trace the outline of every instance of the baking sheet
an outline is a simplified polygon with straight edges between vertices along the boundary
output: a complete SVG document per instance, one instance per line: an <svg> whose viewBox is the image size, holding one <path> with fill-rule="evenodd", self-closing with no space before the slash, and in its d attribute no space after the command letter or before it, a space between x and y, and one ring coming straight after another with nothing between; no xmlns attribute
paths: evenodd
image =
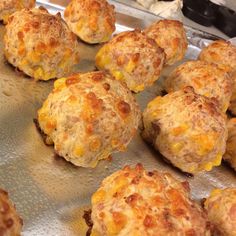
<svg viewBox="0 0 236 236"><path fill-rule="evenodd" d="M0 147L0 187L8 191L20 214L24 221L23 235L28 236L41 235L60 236L85 235L87 228L82 218L83 210L89 208L91 195L98 187L102 179L127 164L134 165L140 161L148 170L157 169L163 171L168 171L181 180L189 180L193 198L198 200L208 195L209 191L213 188L236 187L236 175L228 166L222 165L207 173L201 173L191 178L185 176L170 166L163 162L158 153L149 146L137 135L129 146L127 152L113 155L112 161L105 160L100 162L95 169L87 169L76 167L60 158L56 158L52 147L45 146L41 137L37 131L33 122L38 110L52 88L53 81L45 82L36 82L21 74L15 72L14 68L6 63L3 56L3 46L2 42L4 31L4 26L0 25ZM137 27L144 27L154 21L157 17L115 2L117 13L117 32ZM213 39L213 36L187 27L190 43L185 60L195 59L200 51L199 47L207 41L202 38ZM80 64L73 69L77 71L88 71L94 69L94 57L99 46L90 46L80 42L81 60ZM137 95L137 99L143 110L150 100L160 93L162 81L174 67L165 68L162 74L162 78L151 88ZM49 3L43 3L52 13L63 10L63 8Z"/></svg>

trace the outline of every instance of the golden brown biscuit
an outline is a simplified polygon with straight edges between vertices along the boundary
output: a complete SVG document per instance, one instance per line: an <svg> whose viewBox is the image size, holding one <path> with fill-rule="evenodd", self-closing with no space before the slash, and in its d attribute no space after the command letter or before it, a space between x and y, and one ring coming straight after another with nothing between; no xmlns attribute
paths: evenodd
<svg viewBox="0 0 236 236"><path fill-rule="evenodd" d="M112 34L115 30L115 15L114 6L109 4L106 0L72 0L66 8L64 15L66 21L69 27L79 38L88 43L94 44L97 43L107 42L110 38Z"/></svg>
<svg viewBox="0 0 236 236"><path fill-rule="evenodd" d="M158 78L161 72L164 63L165 55L162 49L158 47L154 40L150 39L143 33L139 30L123 32L117 35L109 42L102 47L98 52L96 56L96 65L99 69L103 70L107 70L118 80L125 81L129 89L135 92L139 92L152 85Z"/></svg>
<svg viewBox="0 0 236 236"><path fill-rule="evenodd" d="M135 168L127 166L104 179L99 189L92 195L92 216L93 226L91 236L164 236L189 235L202 236L211 235L208 229L206 216L201 207L190 199L190 191L188 182L180 182L168 173L163 173L156 171L149 172L144 169L141 164L137 164Z"/></svg>
<svg viewBox="0 0 236 236"><path fill-rule="evenodd" d="M222 65L218 65L202 61L188 61L181 65L176 68L165 81L165 88L168 93L176 91L182 89L187 86L193 87L196 93L209 97L215 97L219 103L221 109L224 113L228 109L232 93L233 82L232 78L228 72L228 68Z"/></svg>
<svg viewBox="0 0 236 236"><path fill-rule="evenodd" d="M58 79L54 84L54 89L38 112L38 119L40 127L54 145L56 152L67 160L78 166L89 167L95 167L100 159L105 159L112 153L125 150L128 144L136 132L141 116L139 108L132 94L124 84L116 80L110 75L103 72L89 72L91 73L78 74L65 78Z"/></svg>
<svg viewBox="0 0 236 236"><path fill-rule="evenodd" d="M201 53L199 55L199 59L205 61L207 61L213 63L222 64L226 65L230 67L234 70L236 70L236 47L229 42L222 40L218 40L211 43L211 44L206 47L202 49Z"/></svg>
<svg viewBox="0 0 236 236"><path fill-rule="evenodd" d="M204 206L208 214L208 217L210 221L214 227L212 235L223 236L235 236L236 234L236 188L228 188L224 189L216 189L212 191L210 195L206 200L204 204Z"/></svg>
<svg viewBox="0 0 236 236"><path fill-rule="evenodd" d="M225 152L227 136L226 117L224 113L220 111L214 100L195 93L191 87L187 87L181 90L171 93L163 97L157 97L149 103L143 114L144 130L142 134L144 139L151 144L168 160L175 166L187 173L196 173L203 170L210 171L213 166L217 166L221 164L222 156Z"/></svg>
<svg viewBox="0 0 236 236"><path fill-rule="evenodd" d="M223 159L229 163L236 172L236 118L232 118L228 121L227 125L228 129L228 137L226 145L226 151L223 157Z"/></svg>
<svg viewBox="0 0 236 236"><path fill-rule="evenodd" d="M1 0L0 3L0 20L2 20L5 25L8 22L9 16L15 12L20 10L24 8L33 8L35 5L35 0Z"/></svg>
<svg viewBox="0 0 236 236"><path fill-rule="evenodd" d="M201 53L199 55L199 59L201 60L210 62L218 64L222 64L226 66L228 66L231 71L232 76L234 84L233 91L231 99L231 103L229 109L232 113L232 114L236 115L236 46L233 45L229 42L222 40L217 40L212 43L208 46L202 49Z"/></svg>
<svg viewBox="0 0 236 236"><path fill-rule="evenodd" d="M166 54L166 59L165 64L170 65L174 64L174 63L183 59L185 55L187 48L188 42L187 44L187 39L185 31L182 23L178 21L174 20L161 20L154 23L145 30L145 32L147 36L155 40L158 45L162 48L163 48Z"/></svg>
<svg viewBox="0 0 236 236"><path fill-rule="evenodd" d="M38 80L49 80L49 79L61 77L67 74L71 71L73 65L78 63L79 59L79 52L78 43L76 37L68 28L66 24L61 18L60 13L54 16L48 13L47 9L41 8L35 8L30 10L26 9L16 12L10 17L9 22L6 27L6 32L4 38L4 52L7 59L13 66L17 67L26 74Z"/></svg>
<svg viewBox="0 0 236 236"><path fill-rule="evenodd" d="M8 197L8 193L1 189L0 190L0 235L3 236L20 236L22 228L22 221L20 217L18 215L14 206L11 202Z"/></svg>

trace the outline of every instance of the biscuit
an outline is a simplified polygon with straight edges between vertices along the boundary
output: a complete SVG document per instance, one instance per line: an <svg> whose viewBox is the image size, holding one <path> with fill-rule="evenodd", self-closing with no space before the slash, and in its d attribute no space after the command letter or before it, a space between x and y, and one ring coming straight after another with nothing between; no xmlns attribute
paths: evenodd
<svg viewBox="0 0 236 236"><path fill-rule="evenodd" d="M224 66L228 66L230 71L231 71L231 75L233 79L234 86L233 87L233 91L232 95L229 109L233 115L236 115L236 46L235 46L229 42L222 40L217 40L212 43L206 47L202 49L201 53L200 53L198 58L201 60L213 63L219 64L223 64Z"/></svg>
<svg viewBox="0 0 236 236"><path fill-rule="evenodd" d="M156 171L149 172L144 169L141 164L137 164L134 168L127 166L104 179L100 187L92 196L92 214L91 216L93 224L91 236L111 236L115 235L120 236L157 236L196 235L203 236L210 235L208 227L206 215L200 206L190 199L190 191L188 182L180 182L169 174Z"/></svg>
<svg viewBox="0 0 236 236"><path fill-rule="evenodd" d="M8 22L9 16L15 12L25 8L33 8L35 5L35 0L5 0L0 1L0 21L2 20L5 25Z"/></svg>
<svg viewBox="0 0 236 236"><path fill-rule="evenodd" d="M235 228L236 220L236 188L227 188L225 189L216 189L212 191L210 195L206 200L204 204L204 206L208 214L208 218L213 226L213 231L212 235L223 236L235 236L236 234L236 226Z"/></svg>
<svg viewBox="0 0 236 236"><path fill-rule="evenodd" d="M145 140L150 143L168 160L175 166L185 172L193 174L203 170L210 171L213 166L217 166L221 164L221 160L226 148L226 143L228 131L226 125L226 115L222 112L221 112L214 99L211 99L195 93L192 87L187 87L182 90L167 94L163 97L158 96L149 103L143 114L144 129L142 135Z"/></svg>
<svg viewBox="0 0 236 236"><path fill-rule="evenodd" d="M110 72L117 80L125 81L129 89L135 92L139 92L150 86L159 78L165 59L165 55L162 49L158 47L154 40L150 39L143 33L139 30L123 32L117 35L109 42L102 47L98 52L96 56L96 66L101 70L106 70Z"/></svg>
<svg viewBox="0 0 236 236"><path fill-rule="evenodd" d="M223 157L223 159L229 163L236 172L236 118L232 118L227 122L228 132L228 137L226 145L226 151Z"/></svg>
<svg viewBox="0 0 236 236"><path fill-rule="evenodd" d="M147 34L148 38L149 37L156 41L157 44L162 48L163 48L166 55L166 59L165 64L167 65L171 65L178 61L182 60L184 58L187 48L188 45L187 40L186 33L182 23L176 20L169 20L165 19L167 20L161 20L154 23L143 31Z"/></svg>
<svg viewBox="0 0 236 236"><path fill-rule="evenodd" d="M71 72L73 66L79 62L79 45L76 37L68 28L66 24L61 18L60 14L54 15L49 14L47 10L41 7L40 8L26 9L16 12L10 17L9 22L6 27L6 32L4 36L4 54L9 63L16 67L27 75L37 80L47 80L64 76Z"/></svg>
<svg viewBox="0 0 236 236"><path fill-rule="evenodd" d="M106 0L72 0L66 8L64 14L65 20L72 32L73 32L82 40L88 43L93 44L107 42L110 38L112 34L115 30L115 15L114 6L109 4Z"/></svg>
<svg viewBox="0 0 236 236"><path fill-rule="evenodd" d="M1 189L0 190L0 235L5 236L20 236L22 228L23 223L21 219L18 215L14 206L9 199L8 194L7 192Z"/></svg>
<svg viewBox="0 0 236 236"><path fill-rule="evenodd" d="M76 74L66 78L62 78L55 81L53 90L48 97L41 108L38 112L38 120L40 128L48 137L47 141L54 145L55 150L58 155L63 157L67 160L78 166L89 167L95 167L100 159L106 159L112 153L125 150L127 146L136 132L141 117L141 113L133 95L124 84L116 80L110 75L103 72L91 72L82 74Z"/></svg>
<svg viewBox="0 0 236 236"><path fill-rule="evenodd" d="M232 78L228 72L228 70L225 66L221 65L217 65L215 64L202 61L188 61L174 69L174 70L165 81L165 88L168 93L176 91L182 89L187 86L193 87L195 92L201 95L208 97L212 97L216 98L222 111L225 113L229 106L232 93L233 82Z"/></svg>

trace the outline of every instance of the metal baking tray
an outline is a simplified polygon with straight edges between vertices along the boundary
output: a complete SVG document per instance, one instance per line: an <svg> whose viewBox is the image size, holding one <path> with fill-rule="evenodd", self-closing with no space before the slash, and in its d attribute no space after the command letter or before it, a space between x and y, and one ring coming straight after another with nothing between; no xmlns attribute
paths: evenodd
<svg viewBox="0 0 236 236"><path fill-rule="evenodd" d="M105 177L126 165L134 165L140 161L148 170L157 169L163 171L168 171L181 180L189 180L192 191L192 198L199 200L207 196L210 190L214 188L236 187L236 174L227 166L223 165L214 169L210 172L198 174L191 179L162 161L158 153L145 143L138 134L128 147L127 152L114 154L111 161L107 160L101 161L95 169L88 169L76 167L61 158L55 158L53 148L45 145L33 122L38 110L52 88L53 81L45 82L36 82L19 73L5 61L3 54L3 42L4 26L0 25L0 32L0 159L0 187L8 191L12 200L24 222L23 235L36 236L42 235L59 236L85 235L87 228L82 217L84 210L90 208L90 198ZM152 14L112 1L116 8L117 14L117 32L135 28L143 28L159 18ZM206 33L186 27L190 44L184 60L195 59L203 45L215 37ZM91 46L80 42L81 60L79 65L75 67L75 71L90 71L94 69L94 56L100 45ZM174 67L165 68L162 74L162 78L151 88L137 95L137 100L143 110L147 103L161 92L162 81ZM40 1L37 5L43 5L53 13L64 10L65 1L58 4Z"/></svg>

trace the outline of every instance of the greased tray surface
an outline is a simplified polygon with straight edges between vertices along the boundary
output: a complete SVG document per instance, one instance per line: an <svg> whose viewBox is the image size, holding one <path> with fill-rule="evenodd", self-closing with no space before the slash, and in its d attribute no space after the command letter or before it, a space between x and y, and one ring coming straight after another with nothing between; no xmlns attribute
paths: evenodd
<svg viewBox="0 0 236 236"><path fill-rule="evenodd" d="M0 159L0 187L8 191L20 214L24 221L23 235L27 236L42 235L58 236L85 235L87 228L82 218L83 210L89 208L91 195L98 187L102 179L119 169L128 164L134 165L140 161L148 170L156 169L170 172L176 177L190 182L193 198L199 200L207 196L212 188L236 187L236 175L230 168L224 165L214 168L211 172L201 173L190 179L162 161L158 153L145 143L138 134L130 144L126 152L113 155L112 161L101 161L95 169L88 169L76 167L60 158L56 158L52 147L45 146L40 135L37 131L33 122L38 110L52 88L53 81L45 82L36 82L17 72L5 60L3 54L3 42L4 26L0 25L0 32ZM137 27L144 27L158 18L154 15L114 2L117 12L117 32ZM203 45L210 39L215 38L210 35L187 27L188 35L190 44L184 60L195 59ZM73 69L77 71L90 71L94 69L94 57L100 46L90 46L80 42L81 60L80 64ZM160 94L162 81L176 65L163 70L161 79L151 88L135 96L143 110L151 99ZM41 2L38 5L44 5L53 13L63 10L63 7Z"/></svg>

